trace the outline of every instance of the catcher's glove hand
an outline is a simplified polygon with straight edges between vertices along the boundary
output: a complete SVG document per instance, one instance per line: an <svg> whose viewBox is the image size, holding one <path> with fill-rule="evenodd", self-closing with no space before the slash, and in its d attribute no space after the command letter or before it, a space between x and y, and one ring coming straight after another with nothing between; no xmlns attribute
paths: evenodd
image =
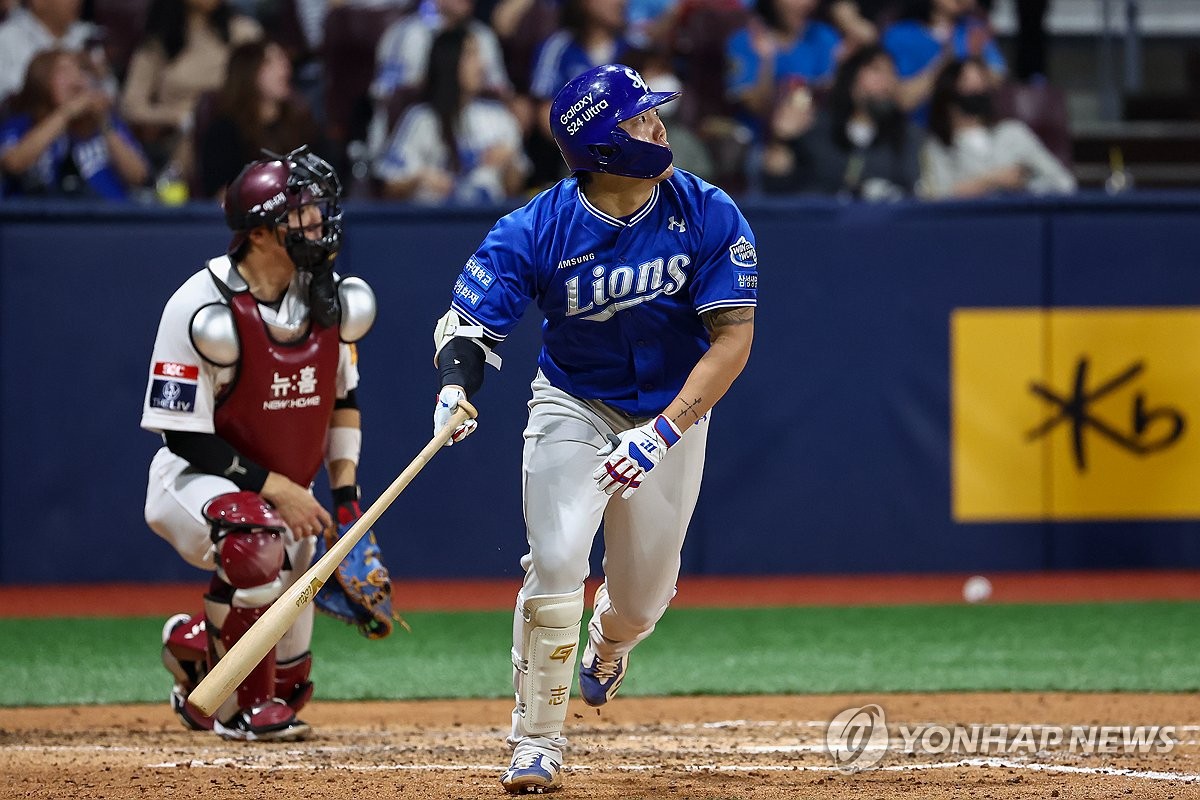
<svg viewBox="0 0 1200 800"><path fill-rule="evenodd" d="M392 610L391 582L373 531L368 531L333 572L333 580L328 581L316 595L315 602L318 610L356 626L368 638L377 639L389 636L396 621L408 630L407 623ZM318 539L316 558L320 557L325 548L332 547L362 515L358 499L345 499L345 489L335 490L336 513L338 521L337 532L327 528L323 539ZM350 490L357 496L356 486Z"/></svg>

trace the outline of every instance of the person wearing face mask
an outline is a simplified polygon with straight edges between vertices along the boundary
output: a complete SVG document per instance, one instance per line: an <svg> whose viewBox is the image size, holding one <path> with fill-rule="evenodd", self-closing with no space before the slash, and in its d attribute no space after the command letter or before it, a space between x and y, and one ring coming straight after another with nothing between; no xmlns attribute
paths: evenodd
<svg viewBox="0 0 1200 800"><path fill-rule="evenodd" d="M1027 192L1035 194L1068 193L1076 189L1075 177L1044 146L1029 127L1019 120L996 121L992 100L992 87L985 63L978 58L949 63L937 76L931 106L930 135L922 154L922 192L932 198L971 197L1010 192Z"/></svg>
<svg viewBox="0 0 1200 800"><path fill-rule="evenodd" d="M810 104L791 102L779 106L772 119L772 138L763 156L762 189L768 193L812 192L877 200L901 197L912 193L919 177L919 136L898 104L896 68L889 54L878 46L859 49L840 66L826 109L814 116Z"/></svg>
<svg viewBox="0 0 1200 800"><path fill-rule="evenodd" d="M924 126L928 123L929 102L935 77L945 63L953 59L978 58L985 64L994 83L999 83L1007 73L1007 65L984 18L980 18L977 0L904 0L900 7L900 18L883 32L882 44L892 55L901 79L899 98L903 107L912 112L914 122Z"/></svg>

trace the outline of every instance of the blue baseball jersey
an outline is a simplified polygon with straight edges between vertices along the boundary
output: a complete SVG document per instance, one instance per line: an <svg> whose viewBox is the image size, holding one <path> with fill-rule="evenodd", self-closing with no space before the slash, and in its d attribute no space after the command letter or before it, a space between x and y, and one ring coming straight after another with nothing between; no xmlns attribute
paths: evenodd
<svg viewBox="0 0 1200 800"><path fill-rule="evenodd" d="M893 24L884 33L881 44L893 56L898 74L901 78L909 78L919 73L931 64L945 48L945 43L936 38L927 25L915 20L903 20ZM951 43L955 57L961 59L969 57L969 37L973 29L981 27L982 23L970 18L963 18L956 23L951 35ZM1006 62L994 40L989 40L984 47L981 55L986 64L996 72L1006 71Z"/></svg>
<svg viewBox="0 0 1200 800"><path fill-rule="evenodd" d="M842 40L836 29L830 25L817 21L809 21L802 34L790 49L780 51L775 57L772 72L776 86L789 79L801 79L811 84L819 84L832 80L837 64L836 54ZM754 49L749 29L744 27L730 37L726 46L728 69L726 75L726 89L731 96L737 97L755 86L760 66L760 58Z"/></svg>
<svg viewBox="0 0 1200 800"><path fill-rule="evenodd" d="M758 272L754 233L727 193L678 168L670 178L656 185L648 202L630 217L618 220L589 203L574 177L564 180L498 221L466 264L453 289L452 309L502 342L518 322L528 304L535 300L543 315L543 345L537 363L546 377L555 387L583 399L603 401L634 417L651 417L661 412L677 395L690 372L710 345L699 314L722 308L756 306Z"/></svg>
<svg viewBox="0 0 1200 800"><path fill-rule="evenodd" d="M530 94L537 99L552 100L562 86L575 77L605 62L597 60L569 31L561 30L551 35L540 47L534 63L530 85ZM617 38L615 50L605 59L609 61L623 61L630 50L630 44L623 38Z"/></svg>

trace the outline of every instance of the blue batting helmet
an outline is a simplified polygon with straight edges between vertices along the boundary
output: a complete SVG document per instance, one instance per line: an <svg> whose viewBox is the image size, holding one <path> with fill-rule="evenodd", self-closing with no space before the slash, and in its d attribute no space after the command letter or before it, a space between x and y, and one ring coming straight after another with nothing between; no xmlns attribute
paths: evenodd
<svg viewBox="0 0 1200 800"><path fill-rule="evenodd" d="M618 127L619 123L675 99L680 92L654 93L640 74L630 67L617 63L593 68L571 80L558 92L551 107L550 124L553 137L571 171L592 171L637 178L655 178L670 166L672 159L671 148L635 139Z"/></svg>

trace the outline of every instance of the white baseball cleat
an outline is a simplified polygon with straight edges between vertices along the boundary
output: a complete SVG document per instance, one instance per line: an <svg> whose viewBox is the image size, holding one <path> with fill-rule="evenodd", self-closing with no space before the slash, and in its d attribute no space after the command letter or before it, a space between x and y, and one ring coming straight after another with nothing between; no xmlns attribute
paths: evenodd
<svg viewBox="0 0 1200 800"><path fill-rule="evenodd" d="M501 778L501 784L506 791L512 794L526 794L552 792L562 787L562 765L545 753L531 748L518 748L514 753L510 766Z"/></svg>

